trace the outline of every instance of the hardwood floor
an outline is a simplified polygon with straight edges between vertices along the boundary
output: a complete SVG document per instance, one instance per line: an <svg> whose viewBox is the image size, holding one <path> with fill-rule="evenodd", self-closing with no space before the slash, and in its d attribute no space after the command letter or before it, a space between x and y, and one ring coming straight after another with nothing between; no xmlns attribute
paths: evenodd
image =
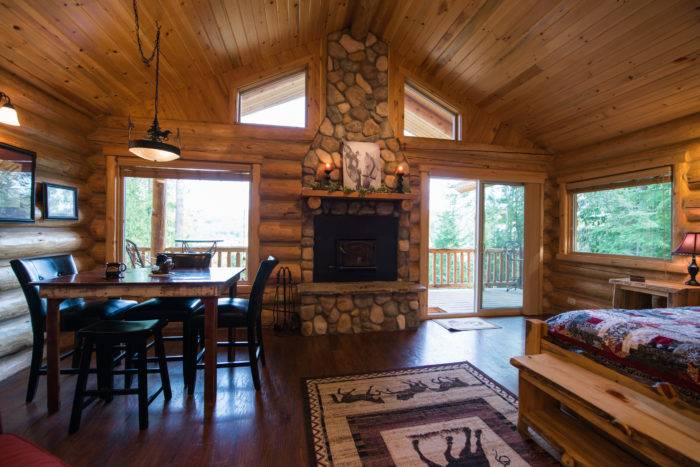
<svg viewBox="0 0 700 467"><path fill-rule="evenodd" d="M80 430L74 435L67 434L75 377L62 375L61 410L55 415L47 416L45 380L42 376L39 391L33 403L24 404L27 374L26 370L0 383L0 408L5 431L26 437L73 465L209 465L286 466L309 465L309 455L301 378L305 377L360 373L371 371L468 360L513 392L517 392L517 373L509 363L509 357L524 353L524 319L520 317L488 318L502 328L496 329L451 333L433 322L424 322L416 332L371 333L345 336L294 337L278 337L266 331L267 366L262 371L262 389L258 394L254 391L248 368L219 369L217 406L210 419L204 420L202 373L198 374L197 388L194 397L188 399L182 387L181 365L169 364L173 388L173 399L165 405L161 394L150 406L148 430L138 431L137 397L117 397L108 405L98 402L85 409ZM149 377L150 388L158 387L157 374Z"/></svg>

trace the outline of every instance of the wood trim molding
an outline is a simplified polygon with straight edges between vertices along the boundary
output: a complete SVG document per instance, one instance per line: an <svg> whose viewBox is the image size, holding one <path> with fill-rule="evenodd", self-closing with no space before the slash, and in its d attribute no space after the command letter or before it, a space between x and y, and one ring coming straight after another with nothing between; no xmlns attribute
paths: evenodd
<svg viewBox="0 0 700 467"><path fill-rule="evenodd" d="M524 209L526 213L524 230L523 305L523 315L542 315L543 283L543 257L544 203L544 185L536 183L525 183L525 204Z"/></svg>
<svg viewBox="0 0 700 467"><path fill-rule="evenodd" d="M260 261L260 237L259 233L260 225L260 193L261 171L261 164L252 164L250 190L248 248L247 275L246 283L251 283Z"/></svg>
<svg viewBox="0 0 700 467"><path fill-rule="evenodd" d="M422 167L420 167L420 193L421 197L420 202L420 230L421 234L419 248L419 279L420 284L426 287L425 291L419 293L420 301L420 309L419 316L421 320L427 319L428 311L429 264L429 196L430 172Z"/></svg>
<svg viewBox="0 0 700 467"><path fill-rule="evenodd" d="M113 156L108 156L105 163L106 191L105 235L105 259L107 262L116 261L118 257L117 250L119 220L121 216L118 215L118 208L120 201L117 187L118 183L118 173L117 158Z"/></svg>
<svg viewBox="0 0 700 467"><path fill-rule="evenodd" d="M499 169L469 168L471 167L457 167L445 165L439 165L421 164L421 170L425 170L429 171L431 176L438 177L458 177L470 179L477 179L483 181L526 183L530 183L545 184L547 174L544 172L529 172Z"/></svg>

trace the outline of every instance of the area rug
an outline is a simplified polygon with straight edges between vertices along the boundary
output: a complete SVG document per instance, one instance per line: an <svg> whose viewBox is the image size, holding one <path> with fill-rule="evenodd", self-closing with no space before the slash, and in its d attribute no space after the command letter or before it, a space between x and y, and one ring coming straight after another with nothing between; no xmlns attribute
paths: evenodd
<svg viewBox="0 0 700 467"><path fill-rule="evenodd" d="M451 318L449 319L436 319L432 321L452 332L461 331L467 331L487 329L496 329L501 327L479 318Z"/></svg>
<svg viewBox="0 0 700 467"><path fill-rule="evenodd" d="M320 466L468 466L502 466L559 465L556 461L529 439L523 439L517 430L517 397L467 362L339 377L312 378L304 380L310 426L309 433L316 464Z"/></svg>

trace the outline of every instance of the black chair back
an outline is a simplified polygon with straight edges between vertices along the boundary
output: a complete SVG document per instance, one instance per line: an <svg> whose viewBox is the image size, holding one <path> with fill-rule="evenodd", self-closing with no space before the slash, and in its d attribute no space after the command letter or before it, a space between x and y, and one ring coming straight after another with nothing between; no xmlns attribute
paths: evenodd
<svg viewBox="0 0 700 467"><path fill-rule="evenodd" d="M46 299L42 299L39 294L39 287L30 285L31 282L66 275L77 274L78 272L75 262L72 255L55 255L51 256L17 259L10 260L10 264L20 284L28 304L32 326L34 332L43 332L45 327L45 318L47 311Z"/></svg>
<svg viewBox="0 0 700 467"><path fill-rule="evenodd" d="M259 268L256 275L252 286L249 300L248 319L254 322L258 320L262 310L265 287L272 272L279 262L274 256L269 256L266 260L261 261Z"/></svg>
<svg viewBox="0 0 700 467"><path fill-rule="evenodd" d="M157 265L161 264L169 258L173 263L173 269L202 269L209 268L212 260L212 254L208 252L203 253L161 253L157 255Z"/></svg>

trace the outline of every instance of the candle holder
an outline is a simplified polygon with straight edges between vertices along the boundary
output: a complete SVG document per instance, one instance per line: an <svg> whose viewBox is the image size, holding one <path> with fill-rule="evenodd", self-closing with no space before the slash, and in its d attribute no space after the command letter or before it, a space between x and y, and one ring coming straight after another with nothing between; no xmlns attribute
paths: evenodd
<svg viewBox="0 0 700 467"><path fill-rule="evenodd" d="M332 169L330 165L330 164L327 163L326 162L324 171L325 175L325 181L326 185L330 185L331 181L331 175Z"/></svg>
<svg viewBox="0 0 700 467"><path fill-rule="evenodd" d="M404 193L404 174L402 166L399 166L396 173L397 179L396 187L396 191L399 193Z"/></svg>

